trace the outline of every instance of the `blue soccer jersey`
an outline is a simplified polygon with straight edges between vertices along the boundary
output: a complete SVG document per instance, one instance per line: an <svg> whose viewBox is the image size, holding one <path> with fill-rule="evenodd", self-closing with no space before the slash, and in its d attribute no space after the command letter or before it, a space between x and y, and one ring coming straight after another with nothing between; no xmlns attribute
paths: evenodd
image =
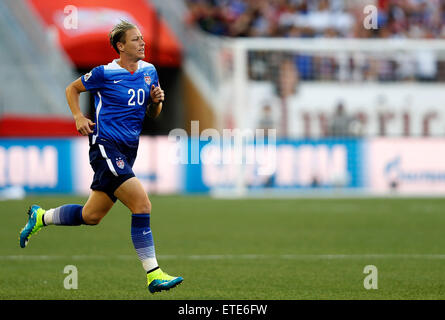
<svg viewBox="0 0 445 320"><path fill-rule="evenodd" d="M81 80L87 90L93 92L95 99L95 125L91 141L94 145L98 139L103 139L120 145L124 145L131 148L137 147L148 102L150 101L150 92L152 84L159 86L157 71L153 65L144 61L139 61L137 71L132 74L118 64L117 59L107 65L102 65L95 68L88 73L82 76Z"/></svg>

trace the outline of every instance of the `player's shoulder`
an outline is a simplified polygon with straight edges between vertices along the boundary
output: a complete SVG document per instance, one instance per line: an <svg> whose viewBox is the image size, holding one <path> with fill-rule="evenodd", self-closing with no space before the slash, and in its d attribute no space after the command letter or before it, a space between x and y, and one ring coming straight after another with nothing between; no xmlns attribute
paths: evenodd
<svg viewBox="0 0 445 320"><path fill-rule="evenodd" d="M93 83L91 82L97 83L102 81L104 75L104 71L103 66L96 66L87 73L81 76L82 80L82 81L86 87L86 83ZM91 77L91 81L90 79Z"/></svg>

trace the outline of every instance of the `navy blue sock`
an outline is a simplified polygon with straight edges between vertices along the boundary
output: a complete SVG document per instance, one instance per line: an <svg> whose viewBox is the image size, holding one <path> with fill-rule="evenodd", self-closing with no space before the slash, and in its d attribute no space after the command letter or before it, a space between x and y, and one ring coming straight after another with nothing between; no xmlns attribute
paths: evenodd
<svg viewBox="0 0 445 320"><path fill-rule="evenodd" d="M131 237L138 256L142 263L145 270L148 271L152 270L158 267L158 264L156 259L155 252L154 244L152 234L150 226L150 214L132 214L131 233Z"/></svg>
<svg viewBox="0 0 445 320"><path fill-rule="evenodd" d="M76 226L83 224L85 224L82 218L82 212L83 206L75 204L67 204L69 205L64 205L54 209L52 220L53 224L57 225Z"/></svg>

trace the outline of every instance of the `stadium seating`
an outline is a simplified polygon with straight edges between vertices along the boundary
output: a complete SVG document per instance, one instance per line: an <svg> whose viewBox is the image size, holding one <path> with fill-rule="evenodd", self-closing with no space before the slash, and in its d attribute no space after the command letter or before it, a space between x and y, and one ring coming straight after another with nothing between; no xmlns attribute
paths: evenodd
<svg viewBox="0 0 445 320"><path fill-rule="evenodd" d="M439 1L381 0L377 1L321 0L312 1L304 0L264 1L232 0L218 1L204 0L186 0L190 11L187 15L187 21L191 24L195 24L207 32L217 35L236 37L327 37L384 38L445 38L445 27L443 27L444 5ZM360 27L362 23L363 9L364 5L375 5L378 9L379 28L375 30L367 30Z"/></svg>
<svg viewBox="0 0 445 320"><path fill-rule="evenodd" d="M2 84L1 95L2 113L19 115L44 114L51 114L55 116L69 116L70 112L65 103L65 87L75 76L73 66L70 61L58 47L56 42L49 38L51 34L46 30L33 12L28 9L27 2L6 0L0 3L0 55L1 67L0 80Z"/></svg>

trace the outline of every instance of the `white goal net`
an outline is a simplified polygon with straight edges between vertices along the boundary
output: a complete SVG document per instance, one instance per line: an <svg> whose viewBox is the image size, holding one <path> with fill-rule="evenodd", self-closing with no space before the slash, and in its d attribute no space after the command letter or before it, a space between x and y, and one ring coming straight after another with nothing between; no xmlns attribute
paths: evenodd
<svg viewBox="0 0 445 320"><path fill-rule="evenodd" d="M440 40L379 40L337 39L263 39L253 38L229 41L219 55L214 67L219 77L220 94L215 105L222 120L222 128L233 126L239 128L275 127L280 137L325 137L335 135L344 135L348 132L333 132L329 125L329 119L340 103L344 109L357 123L351 125L349 135L370 136L410 136L445 135L444 92L442 86L445 79L445 42Z"/></svg>
<svg viewBox="0 0 445 320"><path fill-rule="evenodd" d="M345 191L349 194L366 191L368 185L367 176L369 156L366 144L369 139L409 137L436 137L445 136L445 91L443 87L445 80L445 42L438 40L370 40L346 39L227 39L215 57L214 67L217 83L213 102L220 131L231 129L251 130L262 129L275 129L276 147L272 173L264 176L258 173L268 164L248 163L248 146L256 145L255 139L245 139L243 163L220 164L219 169L226 167L226 174L220 174L222 179L213 181L211 188L217 194L232 194L236 195L259 194L318 194Z"/></svg>

